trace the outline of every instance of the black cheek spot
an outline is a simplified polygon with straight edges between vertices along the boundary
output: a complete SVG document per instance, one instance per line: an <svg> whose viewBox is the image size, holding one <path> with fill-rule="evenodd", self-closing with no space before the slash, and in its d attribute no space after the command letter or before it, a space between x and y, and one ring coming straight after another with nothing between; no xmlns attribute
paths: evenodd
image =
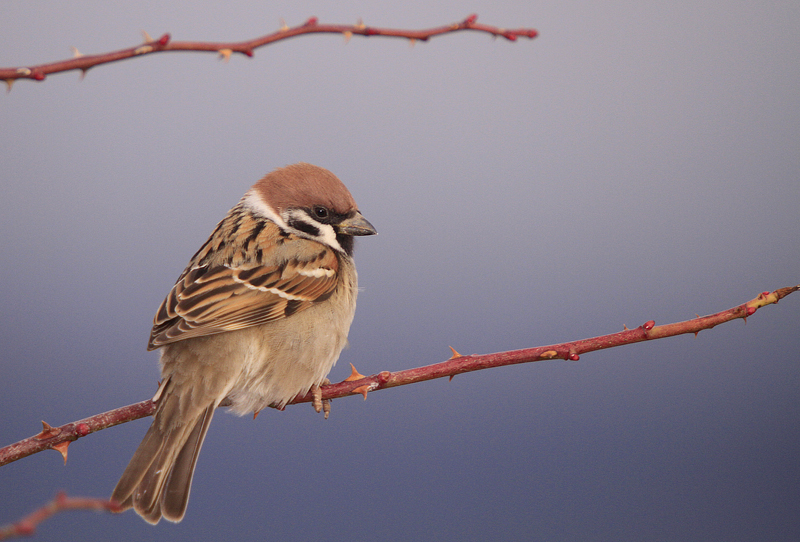
<svg viewBox="0 0 800 542"><path fill-rule="evenodd" d="M313 237L319 237L320 233L319 229L313 225L297 219L289 221L289 226L297 230L305 233Z"/></svg>

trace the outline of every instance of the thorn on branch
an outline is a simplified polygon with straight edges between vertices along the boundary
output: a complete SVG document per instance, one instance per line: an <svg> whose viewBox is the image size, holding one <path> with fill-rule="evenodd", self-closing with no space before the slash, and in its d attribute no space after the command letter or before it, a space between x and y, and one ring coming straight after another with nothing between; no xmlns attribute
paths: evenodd
<svg viewBox="0 0 800 542"><path fill-rule="evenodd" d="M66 466L68 454L68 448L70 444L70 441L64 441L57 444L51 445L52 449L60 453L63 458L64 463Z"/></svg>
<svg viewBox="0 0 800 542"><path fill-rule="evenodd" d="M51 426L46 422L42 420L41 422L43 427L42 431L34 437L37 440L44 440L58 436L61 432L61 428L55 428Z"/></svg>
<svg viewBox="0 0 800 542"><path fill-rule="evenodd" d="M370 384L366 384L357 387L352 390L352 394L362 394L365 400L367 399L367 395L369 391L371 391L377 387L377 384L371 383ZM361 380L368 377L366 377L358 372L351 362L351 375L346 378L343 382L348 382Z"/></svg>
<svg viewBox="0 0 800 542"><path fill-rule="evenodd" d="M365 401L367 398L368 392L372 390L370 385L363 385L353 389L352 392L354 394L362 394Z"/></svg>
<svg viewBox="0 0 800 542"><path fill-rule="evenodd" d="M365 376L359 373L356 369L352 363L351 364L351 375L348 376L344 381L346 382L360 380L364 378L365 378Z"/></svg>

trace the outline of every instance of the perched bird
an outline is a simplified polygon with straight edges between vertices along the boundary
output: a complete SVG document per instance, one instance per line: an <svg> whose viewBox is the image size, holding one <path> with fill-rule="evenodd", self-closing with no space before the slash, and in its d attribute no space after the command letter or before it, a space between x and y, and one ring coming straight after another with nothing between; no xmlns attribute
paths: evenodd
<svg viewBox="0 0 800 542"><path fill-rule="evenodd" d="M160 366L163 379L153 400L157 404L153 422L110 497L126 509L131 507L148 522L155 524L162 518L179 523L185 513L197 458L215 410L226 397L237 415L257 411L269 406L281 407L295 397L321 385L345 345L356 306L357 276L353 258L353 236L372 235L377 231L361 214L349 191L336 176L321 167L300 163L275 170L259 180L227 214L187 266L155 314L148 350L161 348Z"/></svg>

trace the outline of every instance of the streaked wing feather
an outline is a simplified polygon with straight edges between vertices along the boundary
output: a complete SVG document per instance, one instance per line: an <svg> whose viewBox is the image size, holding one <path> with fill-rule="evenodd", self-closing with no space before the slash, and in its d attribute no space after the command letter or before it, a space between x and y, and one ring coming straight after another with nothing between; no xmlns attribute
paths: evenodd
<svg viewBox="0 0 800 542"><path fill-rule="evenodd" d="M224 265L210 265L188 268L179 279L157 311L150 339L150 349L181 340L245 328L269 322L303 310L331 295L337 284L338 258L333 250L308 240L292 238L288 244L295 245L269 254L273 259L272 263L248 262L239 267ZM280 258L281 253L294 255L291 259Z"/></svg>

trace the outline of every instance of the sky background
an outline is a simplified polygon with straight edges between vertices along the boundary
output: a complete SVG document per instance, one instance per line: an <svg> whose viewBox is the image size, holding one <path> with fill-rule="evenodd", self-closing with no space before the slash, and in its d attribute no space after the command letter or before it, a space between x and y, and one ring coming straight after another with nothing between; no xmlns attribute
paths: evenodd
<svg viewBox="0 0 800 542"><path fill-rule="evenodd" d="M80 82L78 72L53 75L41 84L22 80L0 95L0 185L1 195L0 445L36 434L42 418L54 426L152 397L158 377L157 354L145 350L154 312L190 258L248 187L273 168L303 160L328 168L342 179L380 235L358 240L356 256L362 290L348 348L329 378L343 380L352 362L364 374L417 367L447 359L450 344L462 353L491 353L607 334L651 320L663 324L731 308L767 290L800 284L800 6L799 2L476 1L74 2L6 1L0 7L0 66L30 65L69 58L71 45L88 55L137 45L141 30L179 40L243 40L318 16L321 22L408 28L438 27L477 12L480 22L511 28L535 27L541 37L512 43L475 33L447 35L411 47L403 40L322 35L295 38L222 63L210 54L164 54L96 67ZM218 412L200 456L187 515L182 524L150 526L133 514L65 513L39 526L39 540L581 540L799 540L800 531L800 293L748 318L692 335L587 354L578 362L553 361L496 369L335 401L327 422L305 405L262 413L256 422ZM66 467L55 452L40 453L0 469L0 525L18 519L63 490L72 495L108 496L150 422L141 419L73 442Z"/></svg>

